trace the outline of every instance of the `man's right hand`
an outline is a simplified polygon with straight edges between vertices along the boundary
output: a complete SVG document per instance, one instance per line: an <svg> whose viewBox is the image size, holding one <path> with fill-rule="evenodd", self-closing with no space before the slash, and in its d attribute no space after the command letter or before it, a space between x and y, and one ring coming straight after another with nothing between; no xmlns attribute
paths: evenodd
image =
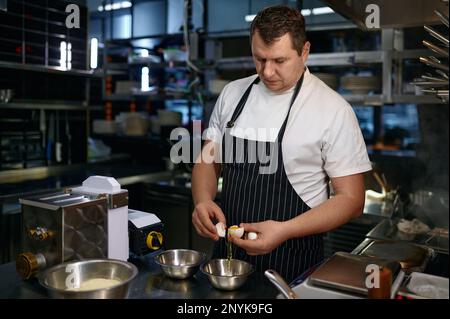
<svg viewBox="0 0 450 319"><path fill-rule="evenodd" d="M201 236L206 237L216 241L219 239L215 225L213 222L221 222L226 226L226 222L224 214L219 206L212 200L200 202L195 206L192 216L192 222L197 232Z"/></svg>

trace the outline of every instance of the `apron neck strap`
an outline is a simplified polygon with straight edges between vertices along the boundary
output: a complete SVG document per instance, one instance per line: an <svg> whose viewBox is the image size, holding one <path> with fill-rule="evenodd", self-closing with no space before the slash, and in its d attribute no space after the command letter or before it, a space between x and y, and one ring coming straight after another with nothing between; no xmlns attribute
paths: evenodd
<svg viewBox="0 0 450 319"><path fill-rule="evenodd" d="M277 140L280 141L283 139L288 119L293 105L299 93L302 86L306 69L305 69L297 83L294 89L294 92L291 99L287 115L281 127L278 135Z"/></svg>
<svg viewBox="0 0 450 319"><path fill-rule="evenodd" d="M242 111L244 107L250 93L253 85L259 83L260 80L259 75L249 86L241 98L229 122L228 121L226 127L229 128L233 127L236 120L238 118Z"/></svg>
<svg viewBox="0 0 450 319"><path fill-rule="evenodd" d="M258 76L249 86L241 98L230 120L226 123L226 128L232 128L234 125L236 120L240 115L244 107L250 93L253 85L259 83L260 79ZM290 111L298 95L300 90L303 83L304 75L306 71L306 67L297 83L294 90L290 103L287 115L280 130L279 134L277 139L279 140L283 137L288 117L289 117Z"/></svg>

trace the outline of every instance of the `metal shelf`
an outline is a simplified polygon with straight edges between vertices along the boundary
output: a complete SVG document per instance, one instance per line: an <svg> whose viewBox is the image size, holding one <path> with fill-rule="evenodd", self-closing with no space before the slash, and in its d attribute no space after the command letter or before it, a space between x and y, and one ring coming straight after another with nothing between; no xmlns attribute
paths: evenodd
<svg viewBox="0 0 450 319"><path fill-rule="evenodd" d="M86 110L96 110L103 109L103 107L98 105L87 106L80 102L74 103L62 102L54 102L32 101L15 101L17 102L0 103L0 109L27 109L31 110L35 109L50 110L77 110L81 111Z"/></svg>
<svg viewBox="0 0 450 319"><path fill-rule="evenodd" d="M50 74L65 75L69 75L87 77L102 77L102 74L93 71L83 70L76 70L72 69L70 70L66 70L60 67L45 66L39 65L23 64L19 63L9 62L0 61L0 68L18 70L49 73Z"/></svg>
<svg viewBox="0 0 450 319"><path fill-rule="evenodd" d="M106 96L102 97L104 101L133 101L140 100L153 101L170 100L183 99L187 99L189 98L189 94L163 94L160 93L156 94L113 94Z"/></svg>
<svg viewBox="0 0 450 319"><path fill-rule="evenodd" d="M388 104L396 104L394 103L403 104L446 104L439 99L433 95L413 95L411 94L393 95L391 100L381 94L375 95L350 95L342 94L341 96L347 101L352 104L358 104L372 106L380 106Z"/></svg>
<svg viewBox="0 0 450 319"><path fill-rule="evenodd" d="M357 52L327 53L317 53L309 55L307 63L308 66L351 66L356 64L371 63L382 63L384 52L380 51L361 51ZM217 63L219 69L250 69L254 68L253 57L221 58Z"/></svg>
<svg viewBox="0 0 450 319"><path fill-rule="evenodd" d="M350 52L328 53L314 53L309 55L307 62L307 66L352 66L360 64L366 64L383 63L385 59L390 58L398 60L419 58L421 56L440 56L435 54L434 54L428 50L420 49L415 50L393 51L360 51ZM218 60L217 63L218 68L223 69L252 69L255 67L251 56L246 57L224 58Z"/></svg>
<svg viewBox="0 0 450 319"><path fill-rule="evenodd" d="M133 60L128 63L128 65L134 65L132 66L140 65L152 67L157 68L167 68L169 69L174 68L172 69L179 68L188 68L186 61L180 61L164 62L158 63L149 61L145 61Z"/></svg>
<svg viewBox="0 0 450 319"><path fill-rule="evenodd" d="M351 66L356 64L377 63L383 63L383 56L384 52L380 51L358 51L356 52L328 53L324 53L310 54L308 58L307 65L310 66Z"/></svg>

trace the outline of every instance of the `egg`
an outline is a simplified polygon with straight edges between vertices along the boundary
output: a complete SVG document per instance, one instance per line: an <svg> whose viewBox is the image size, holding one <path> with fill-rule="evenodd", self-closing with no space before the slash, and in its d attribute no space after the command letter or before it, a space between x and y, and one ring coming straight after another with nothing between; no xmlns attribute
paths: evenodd
<svg viewBox="0 0 450 319"><path fill-rule="evenodd" d="M219 236L220 237L225 237L226 233L226 229L225 225L221 222L219 222L215 225L217 233Z"/></svg>
<svg viewBox="0 0 450 319"><path fill-rule="evenodd" d="M236 226L238 225L232 225L234 226L230 226L228 230L228 234L235 237L240 238L243 236L244 232L244 228L242 227Z"/></svg>
<svg viewBox="0 0 450 319"><path fill-rule="evenodd" d="M257 233L253 232L248 232L247 237L248 240L254 240L258 238Z"/></svg>

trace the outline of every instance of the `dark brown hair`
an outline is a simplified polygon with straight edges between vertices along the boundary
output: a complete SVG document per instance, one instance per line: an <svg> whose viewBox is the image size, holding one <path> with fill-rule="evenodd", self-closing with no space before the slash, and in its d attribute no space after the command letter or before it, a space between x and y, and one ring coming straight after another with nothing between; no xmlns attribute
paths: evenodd
<svg viewBox="0 0 450 319"><path fill-rule="evenodd" d="M282 5L277 5L266 8L259 12L252 22L250 29L251 39L257 30L265 43L270 45L277 39L288 33L290 34L294 48L300 56L301 55L304 43L306 42L305 23L304 18L300 11L294 8Z"/></svg>

